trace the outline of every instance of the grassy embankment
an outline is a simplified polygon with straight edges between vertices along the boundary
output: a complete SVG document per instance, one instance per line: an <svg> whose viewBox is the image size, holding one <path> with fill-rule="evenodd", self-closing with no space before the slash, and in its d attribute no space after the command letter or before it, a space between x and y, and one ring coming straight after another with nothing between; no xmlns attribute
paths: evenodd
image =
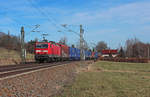
<svg viewBox="0 0 150 97"><path fill-rule="evenodd" d="M103 61L99 62L94 63L96 64L91 65L90 69L86 71L80 72L76 79L76 81L70 86L65 87L64 92L61 97L150 97L150 63L146 64L136 63L124 63L110 62L106 62Z"/></svg>
<svg viewBox="0 0 150 97"><path fill-rule="evenodd" d="M2 48L0 48L0 59L3 60L9 59L7 60L12 59L16 60L20 59L20 52L18 52L14 50L9 50ZM29 59L33 59L34 57L34 55L32 54L27 53L27 57L25 58Z"/></svg>

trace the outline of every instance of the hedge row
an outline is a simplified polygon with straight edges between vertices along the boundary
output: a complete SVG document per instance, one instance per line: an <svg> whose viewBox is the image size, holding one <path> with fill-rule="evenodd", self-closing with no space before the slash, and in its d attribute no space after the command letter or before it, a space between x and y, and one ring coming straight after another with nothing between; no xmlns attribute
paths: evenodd
<svg viewBox="0 0 150 97"><path fill-rule="evenodd" d="M138 63L148 63L149 60L146 58L100 58L100 60L107 61L121 62L125 62Z"/></svg>

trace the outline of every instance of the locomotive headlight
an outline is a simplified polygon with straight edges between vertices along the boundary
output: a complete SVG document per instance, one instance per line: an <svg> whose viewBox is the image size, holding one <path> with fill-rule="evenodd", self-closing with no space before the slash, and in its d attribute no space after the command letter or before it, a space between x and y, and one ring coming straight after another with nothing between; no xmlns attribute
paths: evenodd
<svg viewBox="0 0 150 97"><path fill-rule="evenodd" d="M42 51L40 50L36 50L37 53Z"/></svg>
<svg viewBox="0 0 150 97"><path fill-rule="evenodd" d="M36 53L42 53L40 52L48 53L48 50L36 50Z"/></svg>
<svg viewBox="0 0 150 97"><path fill-rule="evenodd" d="M41 52L48 52L48 50L44 50Z"/></svg>

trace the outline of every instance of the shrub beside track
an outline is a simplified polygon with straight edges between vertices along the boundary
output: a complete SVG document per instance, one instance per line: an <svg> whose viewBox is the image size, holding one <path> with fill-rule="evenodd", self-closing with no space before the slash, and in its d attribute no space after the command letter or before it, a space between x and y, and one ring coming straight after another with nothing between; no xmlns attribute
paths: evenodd
<svg viewBox="0 0 150 97"><path fill-rule="evenodd" d="M138 63L148 63L149 60L146 58L101 58L99 59L103 61L107 61L120 62L125 62Z"/></svg>

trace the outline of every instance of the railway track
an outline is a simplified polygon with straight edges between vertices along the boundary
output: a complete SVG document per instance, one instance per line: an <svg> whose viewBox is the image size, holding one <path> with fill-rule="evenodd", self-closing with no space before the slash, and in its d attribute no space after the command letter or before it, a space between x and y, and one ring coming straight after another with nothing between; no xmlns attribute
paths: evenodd
<svg viewBox="0 0 150 97"><path fill-rule="evenodd" d="M66 61L64 62L60 62L46 63L36 63L32 62L34 63L24 64L17 65L11 66L13 65L5 66L1 66L0 69L0 78L3 78L19 74L27 72L36 70L49 67L58 66L63 64L67 64L72 62L76 62L74 61Z"/></svg>

